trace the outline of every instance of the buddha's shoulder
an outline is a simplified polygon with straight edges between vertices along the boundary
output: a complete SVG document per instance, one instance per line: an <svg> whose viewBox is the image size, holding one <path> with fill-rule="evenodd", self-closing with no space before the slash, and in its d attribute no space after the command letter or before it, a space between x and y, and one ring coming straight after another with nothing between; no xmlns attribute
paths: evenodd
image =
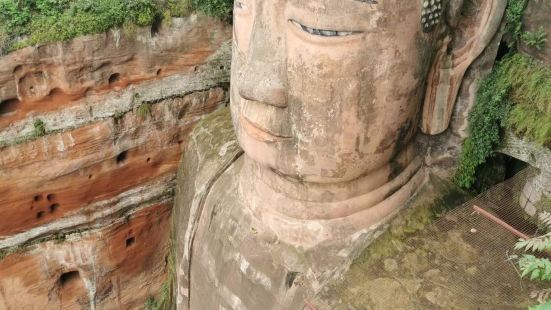
<svg viewBox="0 0 551 310"><path fill-rule="evenodd" d="M178 171L177 184L177 198L182 199L189 202L194 200L202 192L206 194L213 185L236 160L241 156L243 152L239 146L234 131L231 119L230 109L225 107L210 114L197 123L190 135L188 143L182 157Z"/></svg>

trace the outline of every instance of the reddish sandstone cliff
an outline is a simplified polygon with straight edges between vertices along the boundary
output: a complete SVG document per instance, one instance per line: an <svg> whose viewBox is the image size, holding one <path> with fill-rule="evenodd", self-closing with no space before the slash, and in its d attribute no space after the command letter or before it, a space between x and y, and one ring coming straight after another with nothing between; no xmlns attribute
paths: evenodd
<svg viewBox="0 0 551 310"><path fill-rule="evenodd" d="M166 278L170 210L172 205L175 171L190 131L200 118L225 103L228 80L230 26L205 17L194 16L176 20L156 31L146 28L129 35L119 30L80 38L69 42L27 48L0 58L0 309L72 309L139 309L149 296L156 296Z"/></svg>

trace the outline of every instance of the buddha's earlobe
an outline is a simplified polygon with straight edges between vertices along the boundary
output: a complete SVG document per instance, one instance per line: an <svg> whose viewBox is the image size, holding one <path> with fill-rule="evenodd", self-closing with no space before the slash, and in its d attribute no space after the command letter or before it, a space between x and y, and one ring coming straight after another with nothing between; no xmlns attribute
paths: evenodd
<svg viewBox="0 0 551 310"><path fill-rule="evenodd" d="M427 134L435 135L443 132L448 128L456 100L463 77L467 69L489 44L499 28L507 5L507 0L483 0L479 2L480 7L475 8L466 19L457 23L457 27L461 27L457 33L464 33L462 38L447 38L443 43L435 58L428 76L421 126L422 131Z"/></svg>

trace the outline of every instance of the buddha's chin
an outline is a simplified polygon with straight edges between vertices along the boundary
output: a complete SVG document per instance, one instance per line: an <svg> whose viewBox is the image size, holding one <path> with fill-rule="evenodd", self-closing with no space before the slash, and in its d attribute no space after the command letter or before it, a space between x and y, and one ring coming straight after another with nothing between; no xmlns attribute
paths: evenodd
<svg viewBox="0 0 551 310"><path fill-rule="evenodd" d="M327 184L347 182L355 179L359 177L361 173L340 174L335 171L323 169L323 167L311 168L300 167L297 163L302 161L296 155L292 142L286 141L273 142L269 141L262 141L250 135L244 129L240 128L238 136L239 142L247 157L257 163L259 168L264 169L268 169L287 179L299 182Z"/></svg>

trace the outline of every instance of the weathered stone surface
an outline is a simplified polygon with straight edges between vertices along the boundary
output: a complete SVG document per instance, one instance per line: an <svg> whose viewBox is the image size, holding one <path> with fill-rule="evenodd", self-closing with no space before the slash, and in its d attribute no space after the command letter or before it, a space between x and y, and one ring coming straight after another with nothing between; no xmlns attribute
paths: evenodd
<svg viewBox="0 0 551 310"><path fill-rule="evenodd" d="M539 217L539 213L545 211L549 212L551 205L551 173L544 170L527 180L519 199L519 204L525 211L528 215L532 216Z"/></svg>
<svg viewBox="0 0 551 310"><path fill-rule="evenodd" d="M305 306L304 299L318 292L321 287L343 273L359 251L377 235L384 221L353 235L344 234L337 240L330 240L312 247L297 247L278 240L278 235L262 222L243 204L242 191L253 190L244 188L239 185L245 159L235 139L229 115L229 110L225 109L215 113L203 120L193 131L188 149L185 153L179 172L173 227L176 236L177 286L176 299L180 309L212 309L221 306L231 309L295 309ZM317 225L312 220L310 225Z"/></svg>
<svg viewBox="0 0 551 310"><path fill-rule="evenodd" d="M74 130L44 137L26 144L12 146L4 149L0 158L3 168L0 174L0 215L3 219L3 223L0 227L0 240L10 235L23 232L31 228L55 221L68 215L85 212L87 206L110 198L161 176L175 172L182 149L186 142L188 133L199 116L216 108L225 98L224 90L218 88L164 101L151 106L149 115L142 118L134 113L128 113L119 119L111 119Z"/></svg>
<svg viewBox="0 0 551 310"><path fill-rule="evenodd" d="M192 136L204 136L205 144L186 151L182 172L178 181L177 220L174 224L179 246L177 296L179 309L301 309L308 303L304 299L315 294L345 272L354 258L376 238L387 222L403 208L425 180L419 150L413 142L419 122L423 131L429 134L439 134L447 129L461 81L466 70L492 40L500 25L506 4L506 0L492 0L474 3L474 9L467 14L457 5L449 7L440 1L420 2L388 1L377 3L326 1L294 2L290 10L276 2L254 1L235 6L231 88L230 92L232 117L237 139L245 155L221 156L219 151L226 143L235 143L233 136L213 135L217 128L198 127ZM424 266L419 257L412 254L399 263L410 266ZM410 282L412 292L421 289L417 281ZM381 285L396 287L396 283L381 280ZM387 268L393 270L396 266L389 263Z"/></svg>
<svg viewBox="0 0 551 310"><path fill-rule="evenodd" d="M532 166L544 171L551 172L551 150L545 147L540 146L537 143L531 142L525 139L522 139L511 133L506 133L506 134L500 147L497 151L515 158L530 164Z"/></svg>
<svg viewBox="0 0 551 310"><path fill-rule="evenodd" d="M153 36L149 27L129 36L119 30L78 38L72 41L23 49L0 59L0 252L0 309L35 309L39 308L86 309L141 309L149 296L156 296L166 277L166 256L168 252L168 224L175 183L175 174L180 156L189 140L188 135L197 121L227 102L226 90L229 81L230 47L231 27L207 17L194 15L187 18L174 20L170 26L165 25ZM44 136L35 136L34 122L43 122L46 132Z"/></svg>
<svg viewBox="0 0 551 310"><path fill-rule="evenodd" d="M71 101L69 105L60 106L50 111L44 111L36 110L28 117L16 120L12 114L0 115L0 146L21 143L33 138L34 128L34 123L38 118L43 122L47 132L63 131L87 125L94 122L99 122L107 118L119 118L122 114L136 109L144 103L152 103L167 99L184 95L192 92L204 90L222 85L226 85L229 81L230 46L226 42L203 63L197 63L197 70L173 75L155 80L146 81L121 89L95 94L90 94L85 97Z"/></svg>
<svg viewBox="0 0 551 310"><path fill-rule="evenodd" d="M174 245L176 267L175 300L179 309L188 309L189 303L190 279L190 261L199 219L203 214L203 205L216 179L212 176L220 176L242 153L235 136L228 109L221 109L216 112L204 118L195 128L191 135L187 150L183 155L178 171L175 202L173 212L173 218L172 229L175 240Z"/></svg>
<svg viewBox="0 0 551 310"><path fill-rule="evenodd" d="M77 99L124 88L128 85L177 73L191 72L218 49L221 43L230 38L230 28L220 22L193 14L190 18L175 18L170 26L162 27L158 33L153 35L150 28L141 28L135 34L126 35L120 28L101 34L85 36L67 42L26 48L0 58L0 124L0 128L4 128L10 124L25 118L71 106L82 105ZM10 107L3 107L8 102Z"/></svg>
<svg viewBox="0 0 551 310"><path fill-rule="evenodd" d="M470 13L462 12L467 7L462 1L450 5L448 21L451 27L452 36L444 39L433 62L431 71L427 77L427 88L424 101L421 128L423 133L434 135L443 133L448 129L452 116L457 111L456 103L458 95L461 90L466 72L473 63L492 42L502 23L507 1L494 0L472 3L473 8Z"/></svg>
<svg viewBox="0 0 551 310"><path fill-rule="evenodd" d="M502 23L501 29L493 38L486 48L467 70L461 84L448 129L440 135L434 136L419 135L418 140L426 150L425 164L430 167L432 172L436 173L443 178L449 178L454 174L463 141L468 135L468 115L473 107L476 99L476 94L479 88L481 82L492 70L503 34L504 22Z"/></svg>
<svg viewBox="0 0 551 310"><path fill-rule="evenodd" d="M551 24L550 20L551 12L551 3L547 0L530 0L523 17L523 31L528 31L535 32L541 29L547 34L547 41L541 50L536 49L538 48L528 46L521 42L520 49L524 52L551 65Z"/></svg>
<svg viewBox="0 0 551 310"><path fill-rule="evenodd" d="M147 205L131 211L111 222L109 226L81 232L74 232L53 240L29 246L17 253L0 260L0 309L10 310L53 309L141 309L146 299L151 295L156 295L166 277L166 256L168 244L169 225L171 198L162 203Z"/></svg>

